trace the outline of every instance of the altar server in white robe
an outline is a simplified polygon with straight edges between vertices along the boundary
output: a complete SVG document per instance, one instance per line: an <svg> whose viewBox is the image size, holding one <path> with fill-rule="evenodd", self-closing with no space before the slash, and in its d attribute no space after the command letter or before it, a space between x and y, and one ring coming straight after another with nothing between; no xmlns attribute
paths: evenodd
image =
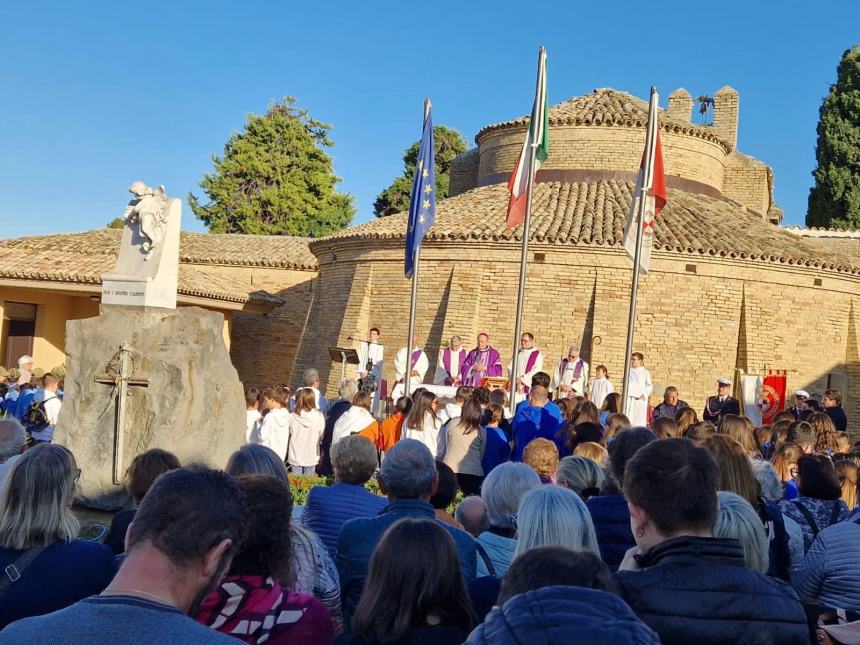
<svg viewBox="0 0 860 645"><path fill-rule="evenodd" d="M411 365L411 381L410 385L423 383L427 371L429 367L429 361L425 352L417 344L417 339L413 336L412 343L412 352L406 347L401 348L395 356L395 373L397 382L404 382L407 369L407 365Z"/></svg>
<svg viewBox="0 0 860 645"><path fill-rule="evenodd" d="M647 414L649 398L653 390L653 384L650 373L644 366L644 355L638 352L632 353L630 376L628 391L623 393L625 398L624 413L630 421L632 426L647 426Z"/></svg>
<svg viewBox="0 0 860 645"><path fill-rule="evenodd" d="M532 377L537 373L543 371L543 357L542 353L534 344L534 335L529 332L524 332L521 337L520 342L520 349L518 353L517 366L515 377L517 388L517 392L527 394L531 385ZM509 362L508 367L509 379L512 371L512 366Z"/></svg>
<svg viewBox="0 0 860 645"><path fill-rule="evenodd" d="M378 386L372 395L371 413L381 413L384 402L381 398L383 387L384 346L380 342L380 330L376 327L369 329L369 340L361 342L358 349L359 363L356 367L356 378L360 380L368 375L367 367L370 360L371 372Z"/></svg>

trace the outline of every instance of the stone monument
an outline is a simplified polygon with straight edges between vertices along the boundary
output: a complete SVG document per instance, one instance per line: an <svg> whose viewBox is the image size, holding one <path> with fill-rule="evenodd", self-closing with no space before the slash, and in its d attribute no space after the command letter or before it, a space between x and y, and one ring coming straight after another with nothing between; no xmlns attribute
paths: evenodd
<svg viewBox="0 0 860 645"><path fill-rule="evenodd" d="M196 307L176 307L181 202L167 197L163 187L154 190L137 181L129 188L134 197L126 210L124 230L115 270L103 276L100 316L66 322L67 369L64 400L53 440L71 449L81 470L79 502L98 508L117 508L129 500L122 486L127 467L136 454L155 447L174 452L183 464L195 462L223 468L229 455L244 442L245 422L243 389L223 338L224 315Z"/></svg>

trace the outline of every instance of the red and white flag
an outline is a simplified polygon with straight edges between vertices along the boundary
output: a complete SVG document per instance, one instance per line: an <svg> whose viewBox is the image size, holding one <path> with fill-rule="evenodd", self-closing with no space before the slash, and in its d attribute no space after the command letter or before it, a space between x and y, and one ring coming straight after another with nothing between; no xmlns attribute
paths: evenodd
<svg viewBox="0 0 860 645"><path fill-rule="evenodd" d="M623 244L631 261L635 261L638 225L640 210L640 198L645 190L645 203L639 261L641 271L645 272L649 271L656 218L667 202L667 192L657 114L658 94L652 89L649 106L648 122L646 130L646 144L633 193L624 234Z"/></svg>
<svg viewBox="0 0 860 645"><path fill-rule="evenodd" d="M508 184L510 195L506 223L508 227L514 227L524 222L528 199L528 185L530 176L534 178L543 161L547 158L549 141L548 136L547 89L546 74L546 51L541 47L536 95L527 134L517 163L510 176ZM535 145L534 164L531 168L532 149Z"/></svg>

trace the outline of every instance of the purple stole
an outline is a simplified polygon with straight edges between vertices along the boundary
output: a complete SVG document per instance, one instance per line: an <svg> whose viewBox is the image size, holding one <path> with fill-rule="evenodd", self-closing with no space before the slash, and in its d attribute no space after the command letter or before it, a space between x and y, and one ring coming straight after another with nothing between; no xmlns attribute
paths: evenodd
<svg viewBox="0 0 860 645"><path fill-rule="evenodd" d="M539 350L533 349L530 354L527 360L526 366L524 372L527 373L531 371L534 367Z"/></svg>
<svg viewBox="0 0 860 645"><path fill-rule="evenodd" d="M578 358L575 366L573 375L574 379L579 379L580 375L581 377L583 363L581 359ZM567 367L569 363L569 358L564 358L561 362L559 377L559 381L561 381L563 377Z"/></svg>
<svg viewBox="0 0 860 645"><path fill-rule="evenodd" d="M414 370L421 355L422 351L420 348L413 351L411 357L411 370Z"/></svg>
<svg viewBox="0 0 860 645"><path fill-rule="evenodd" d="M479 386L482 379L491 376L501 376L501 367L499 364L499 356L497 351L490 346L485 350L480 350L476 348L470 351L463 365L466 369L461 371L465 385L469 385L473 387ZM476 374L470 370L478 361L478 359L481 354L485 355L487 371L481 374Z"/></svg>

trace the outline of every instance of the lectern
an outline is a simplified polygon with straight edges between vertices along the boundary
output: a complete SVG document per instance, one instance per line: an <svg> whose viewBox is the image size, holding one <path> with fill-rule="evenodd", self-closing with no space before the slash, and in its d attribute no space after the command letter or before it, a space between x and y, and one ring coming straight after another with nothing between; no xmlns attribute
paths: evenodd
<svg viewBox="0 0 860 645"><path fill-rule="evenodd" d="M342 366L341 381L345 379L346 368L347 364L358 365L360 361L357 351L351 348L337 347L329 347L328 350L332 361L337 362L341 362Z"/></svg>

